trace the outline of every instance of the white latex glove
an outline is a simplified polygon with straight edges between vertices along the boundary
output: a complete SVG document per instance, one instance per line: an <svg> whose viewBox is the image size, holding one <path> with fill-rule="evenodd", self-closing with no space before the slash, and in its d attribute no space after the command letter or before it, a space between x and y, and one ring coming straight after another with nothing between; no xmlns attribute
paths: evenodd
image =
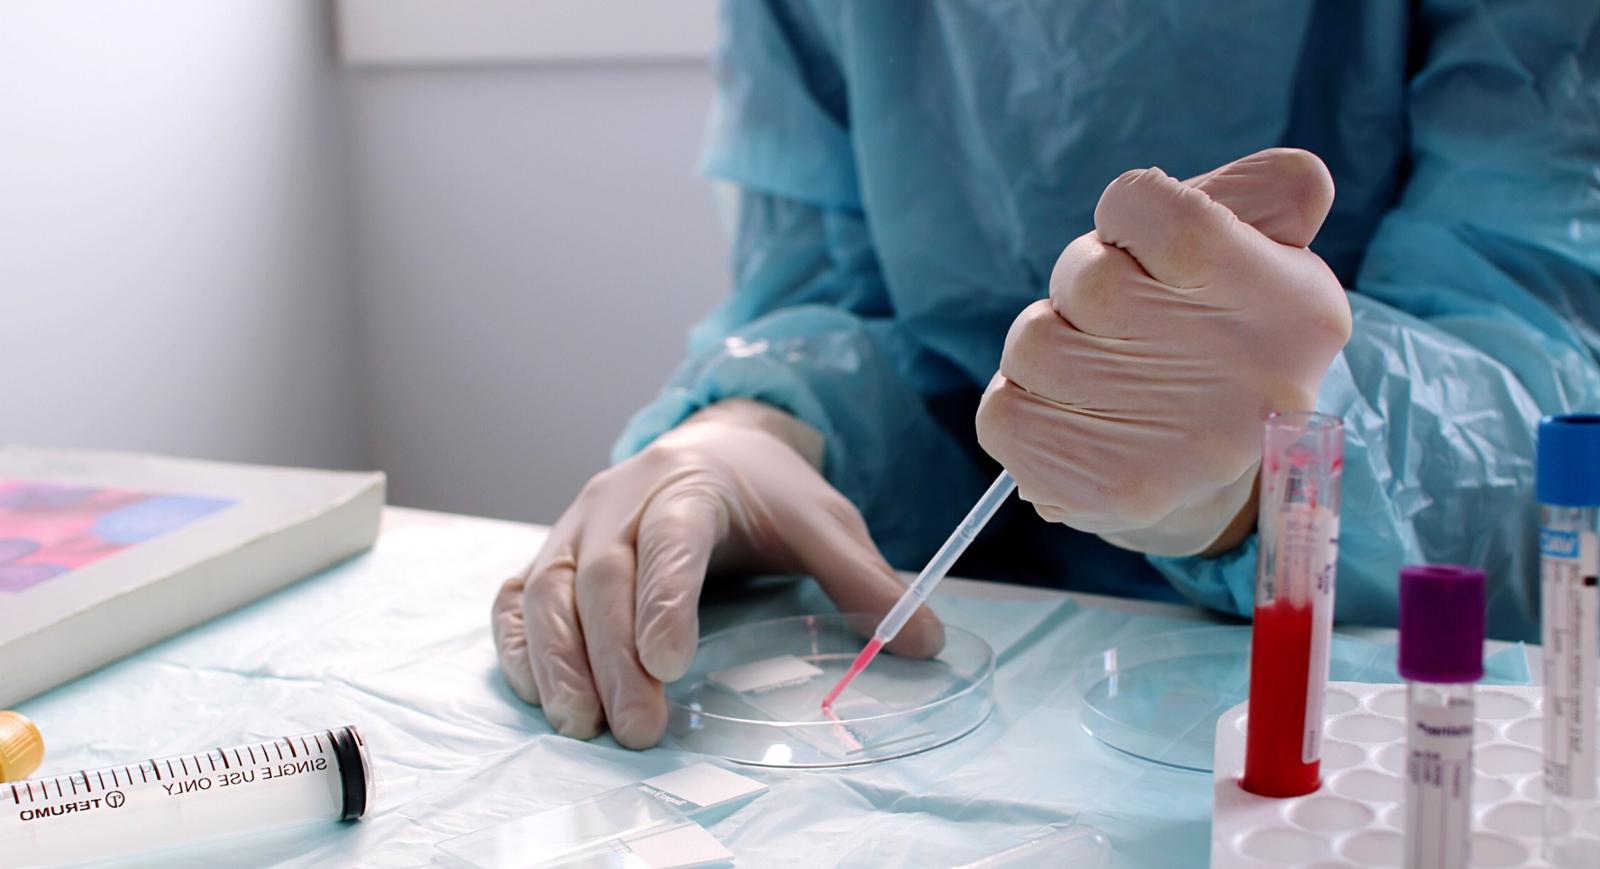
<svg viewBox="0 0 1600 869"><path fill-rule="evenodd" d="M607 724L620 745L641 749L657 743L667 723L662 684L680 678L690 666L698 641L698 603L707 572L810 573L841 611L882 615L897 601L905 586L877 550L857 509L821 477L822 435L786 414L752 401L726 401L703 410L630 459L595 476L557 522L528 571L504 583L492 607L492 624L503 675L518 697L543 708L551 727L566 735L591 739ZM943 628L929 609L920 609L891 647L900 654L929 657L943 647Z"/></svg>
<svg viewBox="0 0 1600 869"><path fill-rule="evenodd" d="M1327 368L1349 337L1352 321L1344 289L1323 261L1307 248L1332 204L1333 182L1318 157L1297 149L1271 149L1244 158L1182 183L1153 168L1127 172L1108 186L1095 209L1095 230L1073 241L1062 253L1051 276L1050 297L1025 308L1008 333L999 371L986 391L977 416L978 441L1017 478L1020 493L1044 518L1095 533L1124 548L1166 556L1205 552L1225 534L1241 537L1252 527L1262 421L1272 411L1311 410Z"/></svg>

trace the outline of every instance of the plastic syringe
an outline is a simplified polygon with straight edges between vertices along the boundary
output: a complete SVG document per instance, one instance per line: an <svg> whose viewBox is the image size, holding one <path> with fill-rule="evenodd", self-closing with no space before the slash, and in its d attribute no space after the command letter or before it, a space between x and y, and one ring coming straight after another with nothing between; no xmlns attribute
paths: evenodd
<svg viewBox="0 0 1600 869"><path fill-rule="evenodd" d="M366 747L356 727L348 726L232 747L212 749L0 785L0 867L51 865L105 859L224 837L280 825L315 820L354 820L365 814L372 798L373 784Z"/></svg>
<svg viewBox="0 0 1600 869"><path fill-rule="evenodd" d="M1014 478L1003 470L878 625L871 640L855 659L843 677L826 696L821 705L826 713L843 691L871 662L886 644L894 639L916 611L930 596L955 563L995 514L1016 486Z"/></svg>

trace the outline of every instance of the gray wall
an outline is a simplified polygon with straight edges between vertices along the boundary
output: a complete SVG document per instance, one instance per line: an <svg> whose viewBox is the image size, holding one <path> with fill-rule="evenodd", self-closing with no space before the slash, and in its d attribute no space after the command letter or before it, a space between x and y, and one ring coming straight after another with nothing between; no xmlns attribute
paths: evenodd
<svg viewBox="0 0 1600 869"><path fill-rule="evenodd" d="M0 440L150 450L219 458L318 465L357 465L365 461L354 328L353 263L346 246L338 95L326 6L318 0L164 0L117 4L82 0L0 0L0 369L5 372L5 400L0 402Z"/></svg>
<svg viewBox="0 0 1600 869"><path fill-rule="evenodd" d="M693 171L712 95L711 74L703 63L645 65L353 70L348 74L351 159L356 193L362 302L376 462L390 472L396 503L552 522L589 475L605 466L609 447L629 414L652 396L683 353L685 329L726 291L726 248L708 187Z"/></svg>
<svg viewBox="0 0 1600 869"><path fill-rule="evenodd" d="M0 365L7 374L0 440L135 449L238 460L388 470L394 503L550 522L604 458L625 417L655 391L682 353L684 331L725 291L726 248L706 185L692 174L713 88L704 63L342 69L334 58L325 0L0 0Z"/></svg>

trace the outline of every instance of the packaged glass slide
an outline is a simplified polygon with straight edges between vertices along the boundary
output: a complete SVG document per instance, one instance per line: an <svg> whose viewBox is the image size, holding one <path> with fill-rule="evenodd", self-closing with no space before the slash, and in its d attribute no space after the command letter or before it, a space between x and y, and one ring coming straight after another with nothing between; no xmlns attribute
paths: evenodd
<svg viewBox="0 0 1600 869"><path fill-rule="evenodd" d="M639 869L655 864L645 855L652 851L685 855L706 854L708 845L715 860L727 853L695 821L767 791L765 784L708 763L698 763L448 840L439 845L443 852L482 869L598 869L604 867ZM666 865L686 865L675 860Z"/></svg>

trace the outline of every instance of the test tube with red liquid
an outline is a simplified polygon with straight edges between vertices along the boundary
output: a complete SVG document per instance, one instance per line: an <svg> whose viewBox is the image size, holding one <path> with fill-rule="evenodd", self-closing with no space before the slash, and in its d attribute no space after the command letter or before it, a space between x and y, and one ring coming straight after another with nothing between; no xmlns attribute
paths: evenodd
<svg viewBox="0 0 1600 869"><path fill-rule="evenodd" d="M1291 797L1309 793L1319 788L1323 698L1326 687L1333 612L1344 426L1338 418L1318 413L1274 413L1265 421L1258 518L1258 550L1244 774L1240 785L1249 792L1268 797Z"/></svg>

